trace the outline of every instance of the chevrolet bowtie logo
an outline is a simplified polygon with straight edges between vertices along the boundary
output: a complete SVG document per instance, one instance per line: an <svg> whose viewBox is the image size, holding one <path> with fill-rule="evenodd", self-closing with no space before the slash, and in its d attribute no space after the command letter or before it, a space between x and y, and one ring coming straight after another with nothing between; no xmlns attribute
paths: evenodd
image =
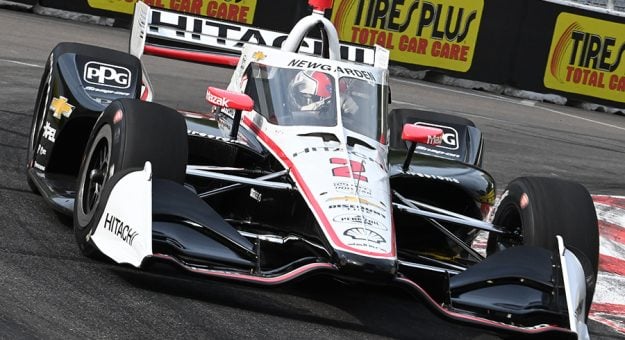
<svg viewBox="0 0 625 340"><path fill-rule="evenodd" d="M253 53L252 58L256 61L260 61L265 59L266 57L266 55L261 51L257 51Z"/></svg>
<svg viewBox="0 0 625 340"><path fill-rule="evenodd" d="M68 104L68 98L61 96L58 98L54 97L50 105L50 109L54 111L53 117L57 119L61 119L61 116L66 116L64 117L69 118L75 107L72 105Z"/></svg>

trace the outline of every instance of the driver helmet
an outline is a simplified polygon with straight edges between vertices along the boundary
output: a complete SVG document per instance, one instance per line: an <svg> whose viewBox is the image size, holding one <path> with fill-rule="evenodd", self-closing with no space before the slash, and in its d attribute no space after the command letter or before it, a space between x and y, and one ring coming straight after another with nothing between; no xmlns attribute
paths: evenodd
<svg viewBox="0 0 625 340"><path fill-rule="evenodd" d="M329 76L322 72L316 71L299 71L289 84L289 95L292 107L297 111L320 111L328 106L332 95L333 85Z"/></svg>

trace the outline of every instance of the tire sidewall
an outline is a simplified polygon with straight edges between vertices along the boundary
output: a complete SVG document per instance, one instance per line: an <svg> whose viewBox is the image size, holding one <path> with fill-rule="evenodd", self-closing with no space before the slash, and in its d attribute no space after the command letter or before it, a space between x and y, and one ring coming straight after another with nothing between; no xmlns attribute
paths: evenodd
<svg viewBox="0 0 625 340"><path fill-rule="evenodd" d="M116 182L127 173L142 169L146 161L151 161L153 177L173 180L181 184L184 182L187 154L188 154L186 124L183 117L176 111L158 104L128 99L114 100L100 116L95 124L87 144L77 180L77 193L74 205L74 232L80 248L87 255L96 249L89 236L96 228L104 212L110 194ZM87 171L97 145L104 138L108 142L108 169L99 200L94 206L89 214L85 214L82 203L85 194L84 189Z"/></svg>
<svg viewBox="0 0 625 340"><path fill-rule="evenodd" d="M510 184L506 190L502 195L503 198L499 204L492 223L499 226L502 224L504 215L510 213L516 213L520 219L521 229L521 233L523 244L536 244L536 231L537 217L533 201L528 201L527 204L522 204L524 195L527 195L527 189L521 186L519 182L515 182ZM501 225L504 227L509 227L505 225Z"/></svg>
<svg viewBox="0 0 625 340"><path fill-rule="evenodd" d="M84 159L84 163L82 164L78 180L79 182L75 207L75 223L79 229L83 229L87 227L93 219L102 196L99 197L97 202L94 203L94 207L89 213L85 213L85 208L83 204L85 192L84 191L87 174L86 168L90 163L96 148L103 140L107 145L107 155L108 163L107 180L103 183L106 184L110 178L109 174L111 168L115 166L111 164L112 138L112 128L107 124L101 125L101 127L95 137L89 144L89 148Z"/></svg>
<svg viewBox="0 0 625 340"><path fill-rule="evenodd" d="M117 111L122 110L121 105L117 102L112 102L100 116L95 124L94 129L87 143L86 152L81 164L77 182L77 189L74 207L74 232L79 246L81 250L89 255L95 251L95 247L89 237L95 229L104 211L110 192L110 185L117 170L124 168L122 163L123 157L124 134L123 132L124 124L123 120L116 123L114 121L114 116ZM84 190L87 173L87 168L89 165L96 147L102 140L106 140L108 148L108 168L105 181L98 200L88 214L85 215L83 203L85 193Z"/></svg>

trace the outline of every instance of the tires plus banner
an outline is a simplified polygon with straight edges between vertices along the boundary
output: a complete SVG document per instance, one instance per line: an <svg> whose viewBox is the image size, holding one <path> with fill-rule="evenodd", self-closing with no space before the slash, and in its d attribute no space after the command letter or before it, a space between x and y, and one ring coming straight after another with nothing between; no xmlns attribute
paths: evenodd
<svg viewBox="0 0 625 340"><path fill-rule="evenodd" d="M558 15L553 35L544 77L544 83L545 87L572 93L592 96L621 103L625 102L625 63L622 57L625 47L625 24L607 21L589 17L564 12Z"/></svg>
<svg viewBox="0 0 625 340"><path fill-rule="evenodd" d="M484 0L434 0L430 1L412 0L335 0L332 13L332 20L337 29L340 40L365 45L379 44L391 51L391 60L404 63L427 66L462 72L468 71L471 67L483 10Z"/></svg>
<svg viewBox="0 0 625 340"><path fill-rule="evenodd" d="M152 7L156 7L202 16L211 17L219 19L248 24L252 24L256 8L257 0L144 0L145 3ZM129 14L133 13L136 0L88 0L88 5L94 8Z"/></svg>

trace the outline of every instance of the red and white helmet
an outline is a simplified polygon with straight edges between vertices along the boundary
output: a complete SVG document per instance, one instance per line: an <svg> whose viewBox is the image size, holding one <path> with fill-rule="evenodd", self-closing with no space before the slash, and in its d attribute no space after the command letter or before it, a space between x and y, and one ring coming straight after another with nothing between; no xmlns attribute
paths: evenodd
<svg viewBox="0 0 625 340"><path fill-rule="evenodd" d="M289 95L292 108L297 111L320 111L329 106L333 91L333 86L331 78L322 72L314 71L299 71L289 84Z"/></svg>

